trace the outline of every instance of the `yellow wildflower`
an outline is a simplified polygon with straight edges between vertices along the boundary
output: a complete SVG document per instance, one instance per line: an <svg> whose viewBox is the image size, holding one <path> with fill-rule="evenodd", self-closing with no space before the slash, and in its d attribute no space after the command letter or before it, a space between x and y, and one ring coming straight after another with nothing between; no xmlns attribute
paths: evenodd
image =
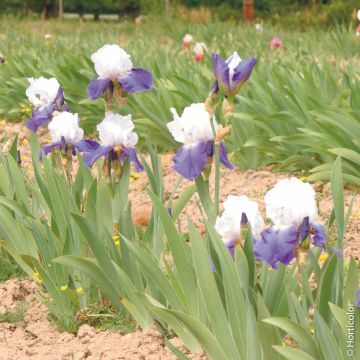
<svg viewBox="0 0 360 360"><path fill-rule="evenodd" d="M138 179L139 177L140 176L136 173L131 173L131 177L134 179Z"/></svg>
<svg viewBox="0 0 360 360"><path fill-rule="evenodd" d="M299 178L300 181L305 182L307 180L307 176L303 176Z"/></svg>
<svg viewBox="0 0 360 360"><path fill-rule="evenodd" d="M45 170L44 169L44 164L41 164L40 167L41 171Z"/></svg>
<svg viewBox="0 0 360 360"><path fill-rule="evenodd" d="M27 145L29 143L27 139L25 137L22 142L22 145Z"/></svg>
<svg viewBox="0 0 360 360"><path fill-rule="evenodd" d="M328 254L326 253L322 254L321 254L319 258L320 261L326 261L328 257Z"/></svg>
<svg viewBox="0 0 360 360"><path fill-rule="evenodd" d="M40 277L39 272L35 272L33 275L33 278L36 279Z"/></svg>
<svg viewBox="0 0 360 360"><path fill-rule="evenodd" d="M68 289L68 285L64 285L60 286L60 291L67 291Z"/></svg>
<svg viewBox="0 0 360 360"><path fill-rule="evenodd" d="M85 290L81 287L80 287L76 288L76 290L77 294L81 295L85 293Z"/></svg>
<svg viewBox="0 0 360 360"><path fill-rule="evenodd" d="M116 246L120 246L120 240L118 235L114 235L113 238L113 240Z"/></svg>
<svg viewBox="0 0 360 360"><path fill-rule="evenodd" d="M129 183L132 183L134 180L134 178L130 177L129 178Z"/></svg>

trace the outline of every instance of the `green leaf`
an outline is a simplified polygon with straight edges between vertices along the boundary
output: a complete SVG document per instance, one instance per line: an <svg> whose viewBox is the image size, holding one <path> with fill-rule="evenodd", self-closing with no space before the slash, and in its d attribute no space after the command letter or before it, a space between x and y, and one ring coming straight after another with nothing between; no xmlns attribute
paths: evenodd
<svg viewBox="0 0 360 360"><path fill-rule="evenodd" d="M315 332L321 349L324 357L327 360L342 360L343 358L339 350L339 345L336 341L331 331L322 317L319 313L315 313L314 319L315 327ZM342 339L338 339L339 341L343 341L345 344L346 338Z"/></svg>
<svg viewBox="0 0 360 360"><path fill-rule="evenodd" d="M214 359L229 360L237 359L235 358L232 359L227 356L222 348L219 343L217 338L209 331L209 329L196 319L184 313L172 310L157 308L152 306L151 310L155 313L159 314L160 316L164 313L168 313L172 315L184 324L195 337L202 346L210 358Z"/></svg>
<svg viewBox="0 0 360 360"><path fill-rule="evenodd" d="M262 320L269 324L271 324L282 329L293 338L298 344L300 349L312 356L316 359L320 358L315 344L312 338L301 326L294 322L288 319L282 318L271 318L267 319Z"/></svg>
<svg viewBox="0 0 360 360"><path fill-rule="evenodd" d="M318 358L315 358L305 352L301 350L288 347L280 346L274 346L274 349L287 359L290 360L315 360Z"/></svg>

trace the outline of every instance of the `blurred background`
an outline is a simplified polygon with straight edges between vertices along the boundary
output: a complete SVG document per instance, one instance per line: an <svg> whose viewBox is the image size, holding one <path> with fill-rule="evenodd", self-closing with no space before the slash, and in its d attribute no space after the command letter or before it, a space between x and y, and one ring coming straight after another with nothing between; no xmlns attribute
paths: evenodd
<svg viewBox="0 0 360 360"><path fill-rule="evenodd" d="M171 17L198 22L206 22L214 20L229 21L238 21L244 18L256 19L266 17L269 21L284 22L290 25L307 26L305 25L328 26L349 21L349 8L360 7L359 0L232 0L228 1L214 0L91 0L0 0L0 14L10 14L17 17L40 17L47 19L60 16L66 19L78 18L82 20L121 20L129 18L135 18L141 15L151 15Z"/></svg>

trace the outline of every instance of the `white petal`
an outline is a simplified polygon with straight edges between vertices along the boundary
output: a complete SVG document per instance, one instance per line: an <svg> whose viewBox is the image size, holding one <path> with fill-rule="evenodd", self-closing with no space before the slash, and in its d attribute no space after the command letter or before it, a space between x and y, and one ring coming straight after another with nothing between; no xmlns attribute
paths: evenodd
<svg viewBox="0 0 360 360"><path fill-rule="evenodd" d="M69 112L62 112L52 118L48 126L51 137L53 142L57 142L61 140L61 137L64 137L66 141L73 140L73 141L82 140L84 133L83 129L79 128L79 119L78 114L73 114Z"/></svg>
<svg viewBox="0 0 360 360"><path fill-rule="evenodd" d="M309 217L311 221L317 217L316 193L315 192L309 183L305 183L294 177L293 178L280 180L272 189L267 192L264 198L264 201L266 205L266 211L267 217L271 219L275 225L279 225L280 226L294 224L298 226L300 225L305 217Z"/></svg>
<svg viewBox="0 0 360 360"><path fill-rule="evenodd" d="M185 108L180 118L173 107L171 110L174 116L174 120L167 124L168 127L175 140L190 145L202 141L206 142L215 138L214 137L211 125L209 113L206 111L204 102L196 104L193 104ZM214 117L213 121L215 132L217 131L217 124Z"/></svg>
<svg viewBox="0 0 360 360"><path fill-rule="evenodd" d="M229 195L224 203L224 210L221 216L217 218L215 227L225 243L229 241L235 240L240 238L240 235L242 214L245 213L252 229L253 235L257 236L264 228L264 222L259 212L258 205L255 201L251 201L247 196L239 196Z"/></svg>
<svg viewBox="0 0 360 360"><path fill-rule="evenodd" d="M125 76L130 72L133 67L130 55L117 45L110 45L108 43L91 55L91 60L93 61L97 74L102 78L116 79L120 77Z"/></svg>
<svg viewBox="0 0 360 360"><path fill-rule="evenodd" d="M136 133L132 131L134 129L134 125L131 119L131 115L123 116L109 111L105 113L105 117L102 122L97 125L97 129L99 133L99 137L101 141L104 145L119 146L124 145L122 146L133 147L137 143L138 137Z"/></svg>
<svg viewBox="0 0 360 360"><path fill-rule="evenodd" d="M29 100L35 107L40 108L47 106L55 100L60 86L59 82L54 78L47 79L42 77L36 79L32 78L28 78L29 86L26 90L26 94Z"/></svg>

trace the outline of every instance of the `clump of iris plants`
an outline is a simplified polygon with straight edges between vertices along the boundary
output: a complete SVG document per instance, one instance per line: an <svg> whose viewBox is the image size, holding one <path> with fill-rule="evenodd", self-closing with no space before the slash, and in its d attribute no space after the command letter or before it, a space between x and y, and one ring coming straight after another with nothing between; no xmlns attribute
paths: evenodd
<svg viewBox="0 0 360 360"><path fill-rule="evenodd" d="M79 152L83 154L85 165L91 168L99 158L103 158L103 172L109 180L113 171L117 180L120 176L122 163L127 159L135 165L136 171L142 171L143 167L137 157L134 147L138 140L138 136L134 131L134 126L130 114L122 115L117 112L127 101L129 94L150 90L153 86L153 80L150 72L141 68L134 68L129 54L117 45L105 45L91 56L98 77L91 81L87 89L90 99L95 100L103 96L106 108L105 117L97 126L100 142L89 139L84 139L84 132L80 127L80 120L78 114L71 113L65 101L64 90L55 78L47 79L43 77L37 79L29 78L30 86L26 89L26 94L33 107L31 117L26 124L31 131L36 132L39 127L47 125L51 138L51 144L44 147L40 156L46 155L51 152L62 158L68 174L71 173L72 156Z"/></svg>
<svg viewBox="0 0 360 360"><path fill-rule="evenodd" d="M300 254L309 250L311 245L324 249L327 239L324 225L319 221L316 200L316 194L311 185L293 177L281 180L265 194L264 200L266 207L266 213L271 225L267 227L259 212L257 203L244 196L236 196L230 195L225 202L223 214L217 218L215 226L233 257L234 255L234 247L238 244L242 247L241 227L250 224L254 243L254 252L257 259L267 263L274 268L278 268L280 262L286 266L295 258L299 258Z"/></svg>

